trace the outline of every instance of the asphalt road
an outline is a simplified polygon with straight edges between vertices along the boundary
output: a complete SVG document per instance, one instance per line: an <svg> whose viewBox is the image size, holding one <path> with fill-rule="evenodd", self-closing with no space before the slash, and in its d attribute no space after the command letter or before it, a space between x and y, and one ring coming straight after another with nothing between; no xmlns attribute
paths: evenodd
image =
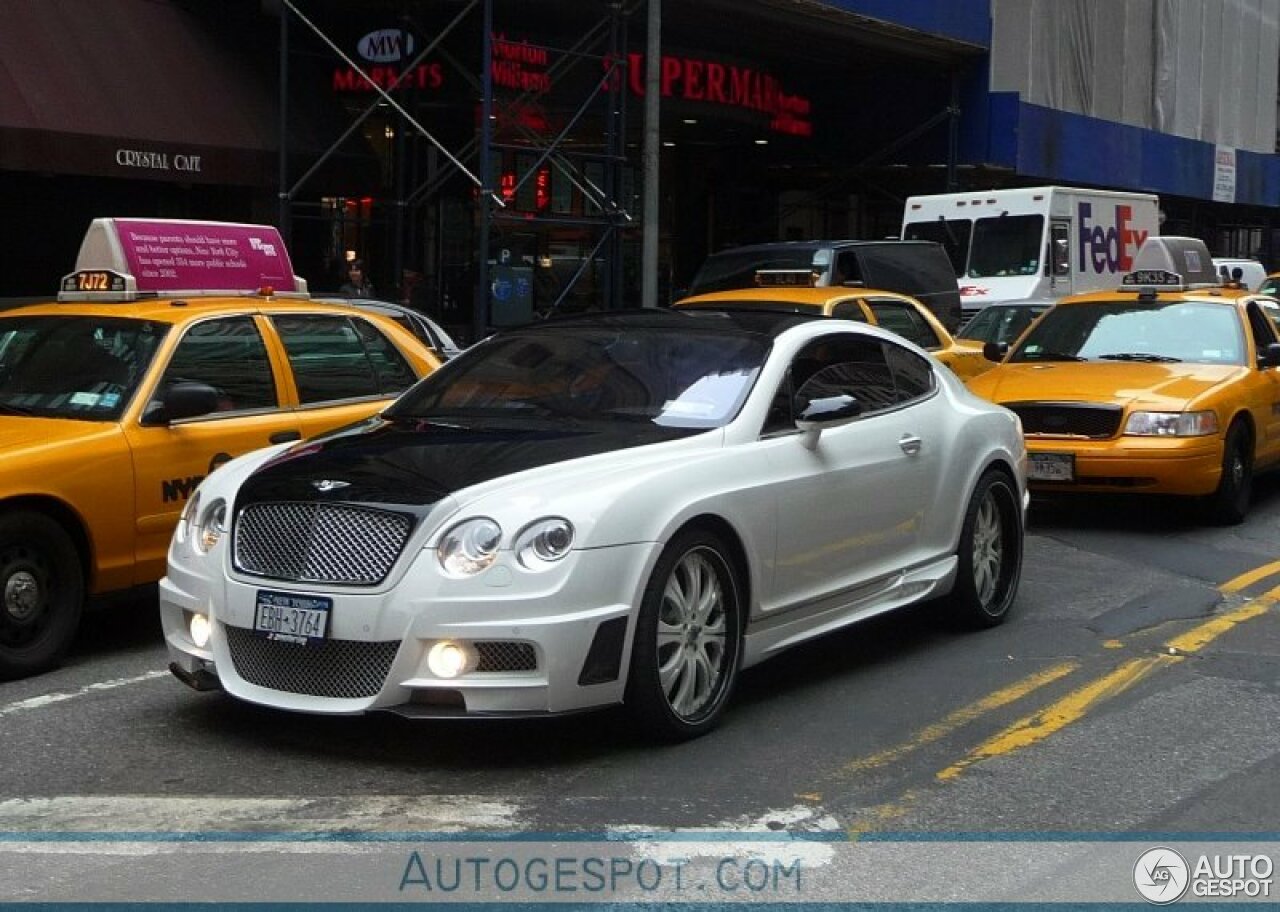
<svg viewBox="0 0 1280 912"><path fill-rule="evenodd" d="M1274 831L1280 787L1280 609L1280 479L1259 480L1254 511L1245 525L1229 529L1201 526L1175 503L1115 498L1034 507L1021 592L1013 617L999 629L978 633L953 632L932 606L879 618L778 657L746 673L722 728L691 744L655 747L640 740L616 711L538 722L411 722L392 717L333 718L283 714L188 690L169 675L153 602L139 597L94 611L65 667L35 679L0 684L0 831L295 830L615 831L701 827L856 833L1213 832Z"/></svg>

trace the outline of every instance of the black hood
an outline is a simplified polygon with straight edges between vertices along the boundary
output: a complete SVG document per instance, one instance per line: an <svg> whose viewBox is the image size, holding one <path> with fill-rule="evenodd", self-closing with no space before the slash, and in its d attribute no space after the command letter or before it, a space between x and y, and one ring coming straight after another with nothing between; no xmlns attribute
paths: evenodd
<svg viewBox="0 0 1280 912"><path fill-rule="evenodd" d="M595 454L639 446L689 434L690 430L667 428L649 423L617 423L572 425L541 422L512 422L467 426L421 420L372 420L293 447L258 468L241 487L237 507L263 502L339 502L406 506L424 511L442 499L463 488L520 471Z"/></svg>

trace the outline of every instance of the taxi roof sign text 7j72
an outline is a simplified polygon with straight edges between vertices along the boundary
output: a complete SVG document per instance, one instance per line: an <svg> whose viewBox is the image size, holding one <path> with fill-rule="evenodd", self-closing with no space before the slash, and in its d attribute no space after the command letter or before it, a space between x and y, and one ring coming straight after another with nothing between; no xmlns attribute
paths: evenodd
<svg viewBox="0 0 1280 912"><path fill-rule="evenodd" d="M140 297L256 294L266 287L281 295L306 296L306 281L293 274L291 260L279 232L274 226L185 220L102 218L92 221L79 250L75 271L63 279L59 300L130 300Z"/></svg>

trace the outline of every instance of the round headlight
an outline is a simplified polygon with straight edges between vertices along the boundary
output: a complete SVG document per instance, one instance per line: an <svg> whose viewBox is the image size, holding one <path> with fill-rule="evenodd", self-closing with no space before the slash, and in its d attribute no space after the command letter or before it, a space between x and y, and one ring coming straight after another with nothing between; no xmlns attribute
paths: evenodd
<svg viewBox="0 0 1280 912"><path fill-rule="evenodd" d="M474 575L484 570L494 562L502 535L501 528L493 521L487 518L476 518L462 522L445 533L437 546L437 557L447 575L460 578Z"/></svg>
<svg viewBox="0 0 1280 912"><path fill-rule="evenodd" d="M536 521L528 526L517 536L513 549L519 563L527 569L536 570L544 569L549 565L563 559L570 551L574 538L574 528L568 520L556 516Z"/></svg>
<svg viewBox="0 0 1280 912"><path fill-rule="evenodd" d="M217 499L201 512L193 531L192 539L197 550L205 554L212 549L226 532L226 519L227 505L225 500Z"/></svg>

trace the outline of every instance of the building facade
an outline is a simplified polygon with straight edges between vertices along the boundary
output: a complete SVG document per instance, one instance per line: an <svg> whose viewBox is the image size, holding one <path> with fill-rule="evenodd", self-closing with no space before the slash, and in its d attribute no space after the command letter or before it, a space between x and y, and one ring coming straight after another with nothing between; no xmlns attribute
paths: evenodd
<svg viewBox="0 0 1280 912"><path fill-rule="evenodd" d="M297 267L315 292L336 289L346 260L362 257L381 297L395 297L406 268L423 276L415 302L464 334L549 311L626 306L639 302L647 7L645 0L368 0L10 0L0 46L0 181L10 262L0 297L49 295L71 264L89 218L116 215L276 222L286 231ZM906 195L951 189L1061 183L1160 193L1166 232L1197 234L1221 255L1258 254L1276 267L1280 175L1275 143L1280 0L915 0L667 0L661 6L659 200L660 296L676 295L709 252L736 244L784 238L895 235Z"/></svg>

